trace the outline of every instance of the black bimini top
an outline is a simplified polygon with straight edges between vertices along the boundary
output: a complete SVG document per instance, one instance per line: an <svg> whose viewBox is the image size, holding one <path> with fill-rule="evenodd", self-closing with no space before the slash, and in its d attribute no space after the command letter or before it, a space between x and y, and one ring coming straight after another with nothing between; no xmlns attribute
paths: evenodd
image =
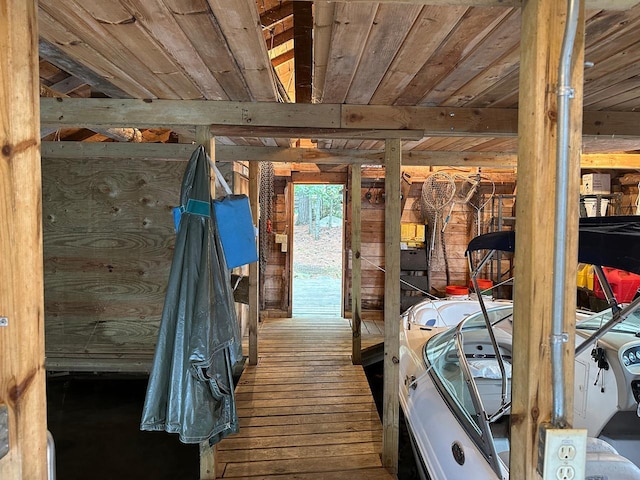
<svg viewBox="0 0 640 480"><path fill-rule="evenodd" d="M610 216L608 217L595 217L581 218L579 225L579 247L578 262L621 269L632 273L640 274L640 216ZM515 231L502 231L481 235L472 239L468 245L467 252L482 250L496 250L508 252L515 252Z"/></svg>

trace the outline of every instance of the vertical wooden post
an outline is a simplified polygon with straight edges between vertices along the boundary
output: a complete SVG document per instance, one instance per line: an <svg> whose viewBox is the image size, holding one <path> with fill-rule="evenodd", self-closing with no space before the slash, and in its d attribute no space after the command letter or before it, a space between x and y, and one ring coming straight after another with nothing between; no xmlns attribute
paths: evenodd
<svg viewBox="0 0 640 480"><path fill-rule="evenodd" d="M215 458L216 450L215 446L210 446L208 440L200 443L199 447L200 459L200 480L215 480L216 476L216 463ZM215 162L215 138L211 134L211 130L209 125L199 126L196 126L196 143L204 146L212 161ZM212 197L215 197L215 181L212 175L211 184L211 191Z"/></svg>
<svg viewBox="0 0 640 480"><path fill-rule="evenodd" d="M554 231L554 200L557 154L556 150L557 118L557 89L559 60L566 19L566 2L554 0L538 0L523 3L520 78L517 216L515 266L517 277L514 293L514 317L511 451L510 478L527 479L539 478L536 469L538 457L538 434L540 425L550 421L552 408L550 354L551 314ZM575 205L570 202L567 240L566 244L568 263L565 275L567 305L565 331L571 334L565 348L564 363L567 374L566 389L566 410L570 416L573 409L573 355L575 311L575 282L577 254L577 238L580 148L581 142L581 110L584 37L584 17L582 12L574 53L575 75L571 82L577 96L572 102L569 198L575 198Z"/></svg>
<svg viewBox="0 0 640 480"><path fill-rule="evenodd" d="M47 478L46 443L46 412L44 350L44 326L42 221L39 116L38 43L36 2L21 0L0 0L0 116L0 272L2 276L0 283L0 403L8 411L9 452L0 461L0 478L8 480L32 479L39 480Z"/></svg>
<svg viewBox="0 0 640 480"><path fill-rule="evenodd" d="M249 265L249 365L257 365L258 361L258 334L259 312L259 291L258 287L259 281L259 262L254 262ZM259 176L260 164L257 162L249 162L249 196L253 220L254 225L258 226L259 216Z"/></svg>
<svg viewBox="0 0 640 480"><path fill-rule="evenodd" d="M399 332L400 298L400 204L401 150L401 139L387 139L385 143L385 277L384 322L385 331L384 348L383 422L383 444L382 461L384 466L393 473L397 473L398 463L399 425Z"/></svg>
<svg viewBox="0 0 640 480"><path fill-rule="evenodd" d="M361 286L362 282L361 261L361 167L358 163L351 166L351 190L350 194L351 200L351 301L352 323L352 362L354 365L362 363L361 347L361 316L362 312L361 303Z"/></svg>

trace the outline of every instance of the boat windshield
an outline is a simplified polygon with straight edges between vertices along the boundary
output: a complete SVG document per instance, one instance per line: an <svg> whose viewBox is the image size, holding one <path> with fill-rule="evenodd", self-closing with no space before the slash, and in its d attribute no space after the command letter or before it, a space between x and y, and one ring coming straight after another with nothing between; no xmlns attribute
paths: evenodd
<svg viewBox="0 0 640 480"><path fill-rule="evenodd" d="M480 356L475 349L469 353L465 351L470 345L483 345L489 348L485 320L481 311L467 317L459 327L455 327L433 337L427 342L424 353L426 361L442 390L451 400L451 407L458 412L458 416L465 427L471 426L478 435L482 435L481 423L486 417L486 412L479 411L478 402L473 400L473 394L470 383L465 374L465 368L461 365L460 357L476 359L482 362L489 358L495 358L495 352L484 350ZM487 313L492 325L511 318L513 314L511 305L489 309ZM456 341L459 336L463 337L460 343ZM460 346L465 352L459 352Z"/></svg>
<svg viewBox="0 0 640 480"><path fill-rule="evenodd" d="M625 320L615 325L611 330L612 332L625 333L640 336L640 310L636 310L627 316ZM608 309L591 316L577 324L577 329L590 330L597 330L609 321L613 316L611 309Z"/></svg>

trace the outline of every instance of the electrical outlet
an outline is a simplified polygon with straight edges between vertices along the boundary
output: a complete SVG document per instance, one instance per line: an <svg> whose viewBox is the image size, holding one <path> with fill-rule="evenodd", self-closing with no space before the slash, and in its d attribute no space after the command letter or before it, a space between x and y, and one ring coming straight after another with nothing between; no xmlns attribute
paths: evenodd
<svg viewBox="0 0 640 480"><path fill-rule="evenodd" d="M583 429L563 429L555 428L550 425L542 425L540 429L538 464L538 471L545 479L574 480L584 478L585 474L587 430Z"/></svg>

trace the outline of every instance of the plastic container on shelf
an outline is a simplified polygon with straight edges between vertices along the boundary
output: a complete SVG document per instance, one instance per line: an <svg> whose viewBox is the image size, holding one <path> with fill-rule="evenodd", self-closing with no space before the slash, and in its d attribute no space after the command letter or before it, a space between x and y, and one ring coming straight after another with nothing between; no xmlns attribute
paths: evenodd
<svg viewBox="0 0 640 480"><path fill-rule="evenodd" d="M619 303L628 303L632 301L640 287L640 275L638 275L621 270L607 267L603 267L604 274L611 286L614 295ZM604 293L596 276L595 278L593 291L596 298L605 299Z"/></svg>
<svg viewBox="0 0 640 480"><path fill-rule="evenodd" d="M467 287L461 286L450 285L445 287L445 295L447 299L469 299L469 290Z"/></svg>

